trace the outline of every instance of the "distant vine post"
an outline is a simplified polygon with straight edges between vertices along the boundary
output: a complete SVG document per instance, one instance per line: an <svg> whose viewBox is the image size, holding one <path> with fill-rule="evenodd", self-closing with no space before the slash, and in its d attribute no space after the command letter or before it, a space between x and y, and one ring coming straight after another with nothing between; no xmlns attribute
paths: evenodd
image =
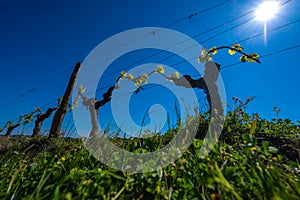
<svg viewBox="0 0 300 200"><path fill-rule="evenodd" d="M56 138L60 136L60 132L63 120L67 111L68 111L68 108L74 85L76 81L78 73L81 67L81 63L78 62L75 66L75 67L70 78L69 82L63 97L61 103L58 108L53 118L51 126L50 131L49 137L53 137Z"/></svg>

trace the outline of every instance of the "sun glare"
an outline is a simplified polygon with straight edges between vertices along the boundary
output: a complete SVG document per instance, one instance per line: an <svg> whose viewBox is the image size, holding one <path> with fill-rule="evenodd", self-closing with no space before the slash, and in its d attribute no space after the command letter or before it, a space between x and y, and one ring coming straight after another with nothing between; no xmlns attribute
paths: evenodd
<svg viewBox="0 0 300 200"><path fill-rule="evenodd" d="M259 5L259 6L256 11L255 16L256 14L256 19L262 21L266 21L272 19L277 13L279 9L279 5L278 1L272 0L268 0L270 1L266 1Z"/></svg>

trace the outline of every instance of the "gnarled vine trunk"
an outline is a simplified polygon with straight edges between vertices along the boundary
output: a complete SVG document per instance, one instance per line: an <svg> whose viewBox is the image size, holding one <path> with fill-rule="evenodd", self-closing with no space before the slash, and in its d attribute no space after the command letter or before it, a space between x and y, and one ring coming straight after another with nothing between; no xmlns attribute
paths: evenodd
<svg viewBox="0 0 300 200"><path fill-rule="evenodd" d="M5 136L8 137L10 136L13 130L21 125L22 124L18 123L14 125L8 127L6 132Z"/></svg>
<svg viewBox="0 0 300 200"><path fill-rule="evenodd" d="M43 123L44 121L45 120L51 116L51 114L58 108L50 108L46 111L47 112L38 116L37 117L36 121L35 122L35 128L34 126L32 137L34 137L40 135L40 131Z"/></svg>
<svg viewBox="0 0 300 200"><path fill-rule="evenodd" d="M114 89L118 89L118 86L112 86L102 95L103 99L99 101L98 101L94 98L88 98L84 96L81 93L80 95L83 99L83 105L87 107L89 110L91 119L92 129L90 133L89 132L89 137L92 137L96 135L99 129L98 120L98 116L99 108L103 106L110 101L112 97L112 91L113 93Z"/></svg>
<svg viewBox="0 0 300 200"><path fill-rule="evenodd" d="M203 89L206 95L206 98L209 104L210 111L211 115L211 117L214 121L214 125L210 127L211 138L218 138L218 134L222 131L223 125L222 127L223 121L222 117L224 116L224 110L222 104L220 95L219 90L217 85L217 81L219 76L220 65L216 63L210 61L205 64L205 69L203 78L196 79L192 79L190 75L185 75L179 79L175 78L171 78L175 84L175 85L184 87L189 88L194 88Z"/></svg>

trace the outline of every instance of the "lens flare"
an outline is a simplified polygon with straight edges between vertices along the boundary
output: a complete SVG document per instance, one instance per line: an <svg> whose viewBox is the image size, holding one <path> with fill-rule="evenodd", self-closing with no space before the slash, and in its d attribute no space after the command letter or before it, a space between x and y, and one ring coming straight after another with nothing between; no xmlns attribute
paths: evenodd
<svg viewBox="0 0 300 200"><path fill-rule="evenodd" d="M260 4L255 13L256 17L256 19L262 21L266 21L271 19L278 13L279 7L279 2L277 1L266 1L261 4Z"/></svg>

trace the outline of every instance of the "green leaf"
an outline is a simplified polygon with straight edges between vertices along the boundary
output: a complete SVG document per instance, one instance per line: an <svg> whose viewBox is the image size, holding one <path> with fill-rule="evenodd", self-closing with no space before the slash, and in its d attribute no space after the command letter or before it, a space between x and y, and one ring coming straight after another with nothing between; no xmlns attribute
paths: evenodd
<svg viewBox="0 0 300 200"><path fill-rule="evenodd" d="M244 141L245 139L246 143L250 143L251 141L250 135L248 134L243 134L242 137Z"/></svg>
<svg viewBox="0 0 300 200"><path fill-rule="evenodd" d="M8 121L5 127L6 128L8 128L14 125L14 122L12 121Z"/></svg>
<svg viewBox="0 0 300 200"><path fill-rule="evenodd" d="M40 113L42 112L42 109L39 107L38 108L37 106L36 111Z"/></svg>
<svg viewBox="0 0 300 200"><path fill-rule="evenodd" d="M281 200L283 199L276 195L272 197L271 200Z"/></svg>
<svg viewBox="0 0 300 200"><path fill-rule="evenodd" d="M73 178L75 176L78 170L77 168L74 168L70 170L70 174Z"/></svg>
<svg viewBox="0 0 300 200"><path fill-rule="evenodd" d="M201 55L201 57L206 57L206 56L208 53L206 49L204 48L202 48Z"/></svg>
<svg viewBox="0 0 300 200"><path fill-rule="evenodd" d="M257 119L256 119L252 121L251 124L250 135L254 135L256 130L257 124Z"/></svg>
<svg viewBox="0 0 300 200"><path fill-rule="evenodd" d="M85 89L81 84L80 86L79 84L78 89L80 93L84 93L86 91L86 87Z"/></svg>
<svg viewBox="0 0 300 200"><path fill-rule="evenodd" d="M193 144L194 148L199 149L200 148L202 144L202 140L198 139L194 139Z"/></svg>
<svg viewBox="0 0 300 200"><path fill-rule="evenodd" d="M228 52L231 56L232 55L236 54L236 51L232 49L229 49Z"/></svg>
<svg viewBox="0 0 300 200"><path fill-rule="evenodd" d="M213 47L208 51L210 52L214 55L218 54L217 53L217 47L215 46Z"/></svg>
<svg viewBox="0 0 300 200"><path fill-rule="evenodd" d="M269 148L268 150L269 146L269 142L267 141L263 141L262 144L263 150L265 155L268 156L270 155Z"/></svg>
<svg viewBox="0 0 300 200"><path fill-rule="evenodd" d="M249 56L247 56L243 55L241 58L241 60L243 56L243 61L244 59L246 63L246 61L251 62L257 62L257 60L259 57L259 55L255 53L250 53ZM242 59L241 61L243 62Z"/></svg>
<svg viewBox="0 0 300 200"><path fill-rule="evenodd" d="M246 58L248 57L244 55L240 57L240 61L244 63L246 62L248 58Z"/></svg>
<svg viewBox="0 0 300 200"><path fill-rule="evenodd" d="M277 155L278 160L281 161L282 161L283 157L282 155Z"/></svg>
<svg viewBox="0 0 300 200"><path fill-rule="evenodd" d="M253 59L258 59L259 57L260 56L256 53L250 53L250 55L249 53L250 57L255 58Z"/></svg>
<svg viewBox="0 0 300 200"><path fill-rule="evenodd" d="M269 142L267 141L263 141L262 143L263 149L268 149L269 145Z"/></svg>
<svg viewBox="0 0 300 200"><path fill-rule="evenodd" d="M242 51L243 49L244 48L239 45L241 44L235 44L231 47L239 51Z"/></svg>

